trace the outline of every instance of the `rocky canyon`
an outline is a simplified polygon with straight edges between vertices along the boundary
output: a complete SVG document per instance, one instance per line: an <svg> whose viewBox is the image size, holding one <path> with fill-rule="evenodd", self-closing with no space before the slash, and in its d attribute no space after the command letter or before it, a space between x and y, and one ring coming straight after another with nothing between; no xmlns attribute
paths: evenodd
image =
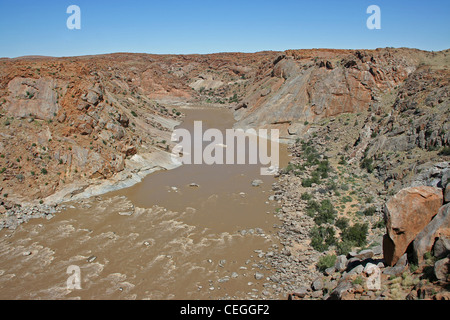
<svg viewBox="0 0 450 320"><path fill-rule="evenodd" d="M185 120L184 107L204 106L230 110L235 118L234 128L262 128L279 129L281 141L286 144L291 155L289 164L279 169L267 199L277 207L273 213L279 221L275 232L280 245L274 249L259 253L271 269L262 298L325 299L450 299L449 284L450 225L449 218L450 186L450 50L434 52L403 48L381 48L373 50L349 50L317 49L195 55L165 55L122 53L103 55L58 58L38 56L0 59L0 230L15 230L31 219L57 214L67 202L88 199L135 185L152 172L176 168L170 158L173 145L171 132ZM367 286L374 265L379 269L381 282L375 287Z"/></svg>

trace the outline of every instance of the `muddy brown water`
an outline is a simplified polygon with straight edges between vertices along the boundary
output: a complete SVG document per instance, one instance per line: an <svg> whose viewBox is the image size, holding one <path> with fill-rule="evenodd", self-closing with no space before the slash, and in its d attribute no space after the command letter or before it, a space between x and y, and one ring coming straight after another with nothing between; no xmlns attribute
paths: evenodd
<svg viewBox="0 0 450 320"><path fill-rule="evenodd" d="M272 193L271 186L276 180L273 176L260 176L260 165L204 165L185 165L169 171L160 171L150 174L140 183L129 188L68 204L69 208L63 211L50 220L36 219L20 226L14 231L6 230L0 231L0 299L219 299L223 298L240 299L260 299L266 297L261 293L271 285L267 278L272 272L260 253L272 250L277 244L275 224L281 223L274 215L278 203L267 200ZM192 130L195 119L203 121L203 130L210 128L224 129L232 128L234 120L229 109L205 108L185 108L186 117L181 127ZM67 285L69 265L79 267L80 289L69 289ZM288 163L287 147L280 144L280 164L284 167ZM258 187L253 187L250 182L260 178L264 183ZM265 276L258 281L255 277L257 271ZM199 187L188 186L195 182Z"/></svg>

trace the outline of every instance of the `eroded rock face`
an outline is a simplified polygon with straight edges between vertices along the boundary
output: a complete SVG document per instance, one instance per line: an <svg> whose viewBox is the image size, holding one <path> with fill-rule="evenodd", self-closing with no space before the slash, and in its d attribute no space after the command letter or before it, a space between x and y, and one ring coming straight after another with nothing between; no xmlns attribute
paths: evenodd
<svg viewBox="0 0 450 320"><path fill-rule="evenodd" d="M58 94L56 90L54 90L58 85L58 80L50 78L45 78L37 79L17 77L10 81L8 85L9 97L6 109L9 115L17 117L32 117L43 120L47 120L52 119L59 110L58 102Z"/></svg>
<svg viewBox="0 0 450 320"><path fill-rule="evenodd" d="M275 61L271 74L271 78L263 77L260 81L256 81L247 93L245 99L250 107L246 109L239 109L235 116L239 119L239 127L251 127L255 125L285 121L292 121L305 120L312 121L345 113L360 112L368 109L379 97L382 92L387 92L405 80L416 67L416 61L399 52L384 49L375 51L329 50L289 50ZM260 94L269 90L271 94Z"/></svg>
<svg viewBox="0 0 450 320"><path fill-rule="evenodd" d="M428 224L437 213L442 205L443 199L442 190L438 188L423 186L403 189L387 202L385 206L385 216L387 232L383 240L383 245L384 259L388 265L395 265L399 258L403 255L410 244L416 237Z"/></svg>

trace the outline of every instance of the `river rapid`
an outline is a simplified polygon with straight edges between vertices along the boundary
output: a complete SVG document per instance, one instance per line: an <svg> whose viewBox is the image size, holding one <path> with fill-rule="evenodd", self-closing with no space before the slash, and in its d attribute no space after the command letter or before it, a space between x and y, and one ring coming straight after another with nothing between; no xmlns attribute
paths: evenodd
<svg viewBox="0 0 450 320"><path fill-rule="evenodd" d="M266 253L279 247L276 225L280 223L274 214L277 209L277 201L268 201L275 176L260 176L261 165L201 165L184 165L172 170L152 173L141 182L129 188L66 204L68 208L49 220L35 219L21 225L15 231L3 229L0 235L0 299L230 299L253 299L278 298L270 289L272 284L269 278L272 272L265 259ZM180 110L187 115L181 127L192 132L194 121L202 121L203 129L214 128L223 130L233 128L234 120L231 110L225 108L191 107ZM74 274L67 272L70 265L79 271L80 289L68 287L68 280L72 282ZM280 144L280 167L288 163L287 147ZM256 178L263 181L257 188L251 184Z"/></svg>

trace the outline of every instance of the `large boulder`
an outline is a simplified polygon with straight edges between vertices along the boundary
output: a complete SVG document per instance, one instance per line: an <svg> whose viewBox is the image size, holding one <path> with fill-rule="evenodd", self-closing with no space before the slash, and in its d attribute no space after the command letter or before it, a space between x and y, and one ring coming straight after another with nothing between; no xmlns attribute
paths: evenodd
<svg viewBox="0 0 450 320"><path fill-rule="evenodd" d="M437 213L443 202L443 195L441 189L427 186L420 186L411 188L403 189L387 202L384 209L385 215L387 233L384 237L383 242L383 249L384 259L387 264L391 266L395 265L401 256L403 255L410 244L416 237L428 224Z"/></svg>
<svg viewBox="0 0 450 320"><path fill-rule="evenodd" d="M448 184L445 189L444 192L444 199L445 203L446 203L450 202L450 184Z"/></svg>
<svg viewBox="0 0 450 320"><path fill-rule="evenodd" d="M436 262L434 268L434 273L437 279L445 281L447 278L450 272L450 258L448 257L447 257Z"/></svg>
<svg viewBox="0 0 450 320"><path fill-rule="evenodd" d="M335 264L335 268L338 272L342 272L342 271L346 270L348 263L348 261L345 255L341 255L337 257Z"/></svg>
<svg viewBox="0 0 450 320"><path fill-rule="evenodd" d="M299 135L304 134L307 128L303 123L292 123L288 129L289 136L290 135Z"/></svg>
<svg viewBox="0 0 450 320"><path fill-rule="evenodd" d="M445 187L450 185L450 169L446 169L443 173L441 180L441 184L444 189Z"/></svg>
<svg viewBox="0 0 450 320"><path fill-rule="evenodd" d="M439 209L438 213L424 229L418 234L413 243L413 252L414 258L420 266L424 261L423 256L426 252L430 252L434 244L436 239L441 238L445 239L450 237L450 204L447 204Z"/></svg>
<svg viewBox="0 0 450 320"><path fill-rule="evenodd" d="M450 237L447 237L443 236L436 240L435 245L434 243L433 251L434 257L438 258L436 259L441 259L445 257L450 254Z"/></svg>
<svg viewBox="0 0 450 320"><path fill-rule="evenodd" d="M333 290L328 298L328 300L350 300L353 298L352 294L353 290L353 286L350 279L344 279L339 282L339 283L334 290Z"/></svg>

